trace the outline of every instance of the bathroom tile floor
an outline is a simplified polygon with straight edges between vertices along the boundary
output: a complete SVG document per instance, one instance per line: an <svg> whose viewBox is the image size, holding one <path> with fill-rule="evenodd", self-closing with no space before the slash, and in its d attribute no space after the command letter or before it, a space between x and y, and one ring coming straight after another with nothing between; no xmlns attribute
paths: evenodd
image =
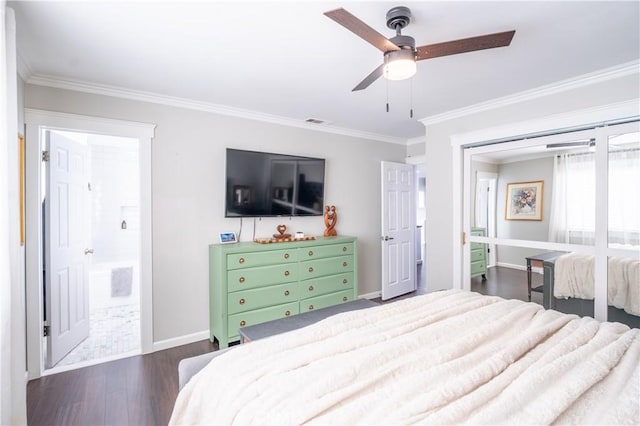
<svg viewBox="0 0 640 426"><path fill-rule="evenodd" d="M90 335L66 356L56 364L56 367L69 365L84 361L98 359L140 349L140 314L139 305L133 304L97 309L93 309L90 315Z"/></svg>

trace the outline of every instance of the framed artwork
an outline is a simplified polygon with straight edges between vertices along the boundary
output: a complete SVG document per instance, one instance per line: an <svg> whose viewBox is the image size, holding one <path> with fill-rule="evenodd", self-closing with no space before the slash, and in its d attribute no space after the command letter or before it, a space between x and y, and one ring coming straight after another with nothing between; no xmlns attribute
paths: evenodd
<svg viewBox="0 0 640 426"><path fill-rule="evenodd" d="M236 243L237 241L236 235L235 232L226 232L218 234L220 235L220 243L223 244Z"/></svg>
<svg viewBox="0 0 640 426"><path fill-rule="evenodd" d="M505 220L527 220L542 221L543 199L543 187L544 181L532 181L530 182L524 182L508 183L506 189Z"/></svg>

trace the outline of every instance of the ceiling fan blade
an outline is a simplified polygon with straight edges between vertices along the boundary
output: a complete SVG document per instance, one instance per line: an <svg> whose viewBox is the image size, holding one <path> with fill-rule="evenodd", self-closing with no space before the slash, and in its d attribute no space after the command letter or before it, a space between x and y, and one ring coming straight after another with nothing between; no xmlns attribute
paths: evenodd
<svg viewBox="0 0 640 426"><path fill-rule="evenodd" d="M468 52L506 46L510 44L516 30L509 31L479 36L422 46L417 48L417 60L422 60Z"/></svg>
<svg viewBox="0 0 640 426"><path fill-rule="evenodd" d="M381 34L353 15L349 12L342 8L324 12L325 15L371 44L383 52L386 52L394 50L400 50L400 48Z"/></svg>
<svg viewBox="0 0 640 426"><path fill-rule="evenodd" d="M382 64L378 67L372 72L363 80L355 87L351 91L356 91L365 89L366 88L376 80L380 77L382 76L383 72L384 64Z"/></svg>

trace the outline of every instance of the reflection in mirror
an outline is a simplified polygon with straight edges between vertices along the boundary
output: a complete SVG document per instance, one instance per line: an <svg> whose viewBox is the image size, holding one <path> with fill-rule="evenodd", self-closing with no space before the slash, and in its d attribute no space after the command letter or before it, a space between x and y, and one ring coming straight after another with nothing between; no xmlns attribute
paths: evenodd
<svg viewBox="0 0 640 426"><path fill-rule="evenodd" d="M619 322L635 328L640 328L640 260L636 257L630 257L610 256L607 263L608 307L608 315L607 320L611 322Z"/></svg>
<svg viewBox="0 0 640 426"><path fill-rule="evenodd" d="M610 248L640 248L640 132L609 136L608 144L609 173L608 184L609 205L608 210L608 240Z"/></svg>

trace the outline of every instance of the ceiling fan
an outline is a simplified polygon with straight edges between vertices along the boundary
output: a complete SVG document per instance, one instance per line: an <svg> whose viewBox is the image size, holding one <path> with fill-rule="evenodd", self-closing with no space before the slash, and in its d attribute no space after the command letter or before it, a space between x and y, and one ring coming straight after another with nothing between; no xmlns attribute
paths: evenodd
<svg viewBox="0 0 640 426"><path fill-rule="evenodd" d="M411 22L411 12L409 8L402 6L397 6L389 10L386 15L386 24L388 28L396 31L396 36L388 39L349 12L342 8L324 12L325 15L354 33L383 52L384 62L359 83L352 91L365 89L382 75L391 80L402 80L412 77L416 71L416 61L480 50L506 46L510 44L515 32L515 30L455 40L416 47L414 38L400 33Z"/></svg>

